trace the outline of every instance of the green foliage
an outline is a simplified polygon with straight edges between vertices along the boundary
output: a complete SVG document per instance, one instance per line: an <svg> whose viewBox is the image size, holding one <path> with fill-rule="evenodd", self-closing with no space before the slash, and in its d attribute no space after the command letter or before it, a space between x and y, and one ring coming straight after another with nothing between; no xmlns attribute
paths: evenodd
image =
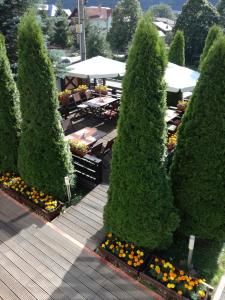
<svg viewBox="0 0 225 300"><path fill-rule="evenodd" d="M176 206L180 209L181 215L181 222L180 231L186 235L193 234L203 239L208 239L225 240L225 184L225 120L225 100L224 96L225 84L225 40L222 36L213 46L203 64L201 74L192 96L191 100L180 127L178 135L178 143L176 149L171 171L174 196Z"/></svg>
<svg viewBox="0 0 225 300"><path fill-rule="evenodd" d="M2 2L0 2L0 32L5 36L7 52L11 65L15 70L16 66L17 60L18 59L17 52L17 33L18 25L20 21L20 18L26 10L26 9L34 4L40 2L37 0L5 0Z"/></svg>
<svg viewBox="0 0 225 300"><path fill-rule="evenodd" d="M170 46L168 57L170 62L182 66L186 65L185 64L185 42L184 35L182 31L178 30L175 35L173 40Z"/></svg>
<svg viewBox="0 0 225 300"><path fill-rule="evenodd" d="M201 54L200 60L200 64L199 68L200 70L203 63L209 52L209 51L213 45L219 38L223 33L220 27L216 25L215 25L211 27L208 33L205 44L202 55Z"/></svg>
<svg viewBox="0 0 225 300"><path fill-rule="evenodd" d="M220 15L220 22L221 26L225 29L225 0L221 0L218 2L217 9Z"/></svg>
<svg viewBox="0 0 225 300"><path fill-rule="evenodd" d="M112 20L112 26L108 34L108 40L110 44L113 51L122 52L126 52L129 44L132 40L133 35L136 29L138 21L141 15L141 9L140 5L139 0L120 0L117 4L113 11Z"/></svg>
<svg viewBox="0 0 225 300"><path fill-rule="evenodd" d="M19 98L19 94L15 83L13 77L10 67L9 61L6 54L5 42L4 38L2 34L0 34L0 99L0 159L0 173L8 171L17 171L18 144L19 140L20 120Z"/></svg>
<svg viewBox="0 0 225 300"><path fill-rule="evenodd" d="M166 4L160 3L161 4L151 6L150 9L151 12L154 17L167 18L173 20L175 19L175 16L173 12L171 7L170 6Z"/></svg>
<svg viewBox="0 0 225 300"><path fill-rule="evenodd" d="M206 37L208 33L210 27L215 24L218 24L219 20L219 16L215 8L206 0L189 0L183 7L180 15L178 16L174 31L181 30L184 32L185 42L185 59L187 64L198 64L201 53L202 53Z"/></svg>
<svg viewBox="0 0 225 300"><path fill-rule="evenodd" d="M166 106L165 92L166 88L163 78L166 64L166 58L164 45L158 35L157 30L147 15L140 22L134 37L134 41L128 56L127 70L123 83L123 91L118 128L118 135L113 148L112 168L110 179L110 186L107 204L104 211L104 223L107 231L111 231L122 239L133 242L140 246L145 246L151 248L163 248L171 242L173 232L178 224L178 217L172 203L172 196L164 164L165 155L166 125L164 118Z"/></svg>
<svg viewBox="0 0 225 300"><path fill-rule="evenodd" d="M86 43L87 51L87 58L89 58L100 55L103 56L107 57L111 57L111 53L109 44L106 40L106 35L100 30L96 27L91 25Z"/></svg>
<svg viewBox="0 0 225 300"><path fill-rule="evenodd" d="M60 116L58 112L58 102L55 83L55 78L51 64L46 50L44 46L44 42L42 34L33 14L28 12L22 19L19 30L19 75L18 82L21 98L22 124L22 130L19 148L18 167L21 177L30 185L36 187L46 193L50 193L54 196L62 199L65 193L64 186L64 177L70 175L73 181L73 169L71 159L71 155L68 145L64 140L64 136L60 121Z"/></svg>
<svg viewBox="0 0 225 300"><path fill-rule="evenodd" d="M43 10L44 11L40 11L39 13L41 17L41 23L42 31L44 35L47 42L50 43L51 43L52 40L54 35L54 17L49 17L47 12Z"/></svg>
<svg viewBox="0 0 225 300"><path fill-rule="evenodd" d="M53 45L57 47L66 48L70 47L72 45L73 41L72 34L71 30L69 26L69 22L68 18L63 9L61 5L58 3L56 16L55 19L54 32L52 36L51 43Z"/></svg>

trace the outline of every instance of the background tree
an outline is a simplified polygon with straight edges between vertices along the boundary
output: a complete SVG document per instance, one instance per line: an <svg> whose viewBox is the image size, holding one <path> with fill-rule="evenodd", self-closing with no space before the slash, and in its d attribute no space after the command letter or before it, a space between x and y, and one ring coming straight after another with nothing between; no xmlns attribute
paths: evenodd
<svg viewBox="0 0 225 300"><path fill-rule="evenodd" d="M104 222L106 230L111 231L122 239L136 243L141 246L145 246L152 249L165 247L172 240L172 233L178 225L178 218L172 203L172 196L163 160L165 152L166 124L164 120L166 105L165 91L166 87L163 79L166 63L164 46L151 20L148 16L142 19L135 34L134 41L128 56L127 69L123 84L123 92L118 129L118 135L113 148L112 168L110 179L110 186L107 204L104 211Z"/></svg>
<svg viewBox="0 0 225 300"><path fill-rule="evenodd" d="M129 42L131 42L132 38L137 26L138 21L141 15L141 9L139 0L120 0L117 4L113 11L112 20L112 26L108 34L108 40L110 44L113 51L120 52L127 52Z"/></svg>
<svg viewBox="0 0 225 300"><path fill-rule="evenodd" d="M151 6L150 9L151 12L154 17L167 18L173 20L175 19L175 16L172 10L171 6L170 6L166 4L160 3L161 4Z"/></svg>
<svg viewBox="0 0 225 300"><path fill-rule="evenodd" d="M221 0L218 2L217 9L218 10L220 17L220 22L221 26L225 29L225 0Z"/></svg>
<svg viewBox="0 0 225 300"><path fill-rule="evenodd" d="M16 172L17 170L18 144L19 140L20 120L19 95L10 67L9 61L7 57L4 38L2 34L0 34L0 99L0 159L0 173L3 173L7 171L11 171Z"/></svg>
<svg viewBox="0 0 225 300"><path fill-rule="evenodd" d="M216 42L223 33L220 27L216 25L215 25L211 27L208 33L205 44L202 55L201 54L200 60L200 64L199 69L201 69L201 67L204 61L208 54L211 47L213 46L214 42Z"/></svg>
<svg viewBox="0 0 225 300"><path fill-rule="evenodd" d="M40 2L37 0L3 0L5 1L0 1L0 32L5 36L7 52L11 65L13 68L13 70L16 70L16 66L18 57L17 52L17 33L18 25L20 21L20 18L26 10L26 9L34 4Z"/></svg>
<svg viewBox="0 0 225 300"><path fill-rule="evenodd" d="M170 47L168 55L169 61L178 65L183 66L185 65L185 42L184 35L182 31L178 30L175 35Z"/></svg>
<svg viewBox="0 0 225 300"><path fill-rule="evenodd" d="M63 198L64 194L64 177L69 174L73 180L73 169L71 159L71 154L69 150L68 145L64 140L64 136L60 121L60 116L58 112L58 102L55 83L55 78L48 54L44 46L44 42L40 27L37 23L33 13L29 13L24 16L21 22L19 30L19 53L18 84L21 97L22 125L22 129L19 149L18 166L19 172L23 179L29 184L38 188L44 192L49 193L59 198Z"/></svg>
<svg viewBox="0 0 225 300"><path fill-rule="evenodd" d="M111 52L109 43L106 40L106 34L104 33L96 27L95 26L91 26L86 43L87 51L87 58L90 58L99 55L107 57L111 57Z"/></svg>
<svg viewBox="0 0 225 300"><path fill-rule="evenodd" d="M172 167L171 172L175 202L181 213L181 224L180 231L186 235L193 234L202 239L212 239L225 240L225 184L225 120L225 100L224 96L225 84L225 40L222 36L213 46L203 63L200 77L192 96L188 109L183 118L178 135L178 142Z"/></svg>
<svg viewBox="0 0 225 300"><path fill-rule="evenodd" d="M174 31L181 30L184 32L185 42L185 60L187 64L192 64L196 63L198 66L200 56L203 50L204 45L206 37L208 33L210 27L215 24L218 24L219 20L219 16L215 8L206 0L190 0L185 4L183 6L182 11L180 15L178 16Z"/></svg>
<svg viewBox="0 0 225 300"><path fill-rule="evenodd" d="M63 9L63 8L59 1L57 4L57 10L55 19L54 32L52 36L51 43L52 44L55 46L63 48L67 48L73 45L73 38L71 30L69 26L69 21L67 16Z"/></svg>

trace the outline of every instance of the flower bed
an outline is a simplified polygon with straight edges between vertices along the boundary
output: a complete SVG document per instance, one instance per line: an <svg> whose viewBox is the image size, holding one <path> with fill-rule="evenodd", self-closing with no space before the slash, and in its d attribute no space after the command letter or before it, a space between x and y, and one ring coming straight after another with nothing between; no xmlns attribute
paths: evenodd
<svg viewBox="0 0 225 300"><path fill-rule="evenodd" d="M208 299L208 294L206 286L204 284L204 279L197 279L187 275L183 270L179 270L171 263L160 258L153 257L146 267L145 272L140 275L141 279L147 282L156 286L161 294L168 299L172 298L175 299L181 299L183 298L197 300L204 299Z"/></svg>
<svg viewBox="0 0 225 300"><path fill-rule="evenodd" d="M58 97L59 101L63 106L67 106L69 103L69 99L72 92L71 90L67 90L67 89L63 91L58 93Z"/></svg>
<svg viewBox="0 0 225 300"><path fill-rule="evenodd" d="M9 195L19 202L24 204L29 207L47 220L50 221L60 214L63 207L63 203L55 199L51 196L37 190L36 188L30 187L23 181L21 177L14 174L6 173L0 177L0 188Z"/></svg>
<svg viewBox="0 0 225 300"><path fill-rule="evenodd" d="M175 133L168 137L167 148L168 148L168 152L171 152L174 148L176 146L177 140L177 133Z"/></svg>
<svg viewBox="0 0 225 300"><path fill-rule="evenodd" d="M106 240L104 241L98 249L98 253L116 266L120 268L127 273L133 276L138 276L140 271L144 269L146 259L146 255L142 249L138 248L132 243L128 243L121 241L116 237L110 233L109 233Z"/></svg>
<svg viewBox="0 0 225 300"><path fill-rule="evenodd" d="M104 241L97 250L97 253L113 264L134 277L138 278L145 283L149 284L157 289L157 292L166 299L181 299L202 300L206 300L210 299L208 289L203 279L196 279L188 275L182 270L177 269L171 262L165 260L151 255L142 249L137 247L133 243L129 243L120 240L111 233L109 233Z"/></svg>

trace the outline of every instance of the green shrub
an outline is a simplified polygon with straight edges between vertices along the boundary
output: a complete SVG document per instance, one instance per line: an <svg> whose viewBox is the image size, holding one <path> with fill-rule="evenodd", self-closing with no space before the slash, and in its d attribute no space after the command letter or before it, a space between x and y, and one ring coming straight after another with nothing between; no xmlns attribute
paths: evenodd
<svg viewBox="0 0 225 300"><path fill-rule="evenodd" d="M151 19L147 16L140 21L128 58L127 69L123 84L123 91L118 128L118 135L113 148L112 168L110 179L110 185L107 204L104 211L104 223L107 231L111 231L117 236L124 240L133 242L140 246L145 246L151 248L163 248L171 242L173 232L178 224L178 217L172 203L173 199L164 164L166 132L165 114L166 104L166 87L163 79L166 63L166 58L164 46L158 35L156 28L152 24Z"/></svg>
<svg viewBox="0 0 225 300"><path fill-rule="evenodd" d="M225 240L225 234L225 173L225 99L224 95L225 87L225 40L222 36L213 46L203 63L201 74L184 117L178 133L178 141L171 170L174 197L176 206L180 209L181 215L181 222L180 231L186 235L193 234L203 239L210 239Z"/></svg>
<svg viewBox="0 0 225 300"><path fill-rule="evenodd" d="M19 98L19 94L15 83L13 77L10 67L9 61L7 57L5 45L5 40L2 34L0 34L0 129L0 173L3 173L7 171L16 172L17 170L18 145L19 141L20 123L20 115Z"/></svg>
<svg viewBox="0 0 225 300"><path fill-rule="evenodd" d="M44 192L59 198L63 198L65 192L64 185L64 177L70 174L73 183L73 168L71 155L68 144L64 140L64 136L60 121L60 116L58 110L58 102L56 90L55 79L52 67L44 45L43 37L39 26L33 13L29 12L22 19L19 30L19 74L18 83L21 97L22 127L21 138L19 148L18 167L21 177L30 185L36 187Z"/></svg>

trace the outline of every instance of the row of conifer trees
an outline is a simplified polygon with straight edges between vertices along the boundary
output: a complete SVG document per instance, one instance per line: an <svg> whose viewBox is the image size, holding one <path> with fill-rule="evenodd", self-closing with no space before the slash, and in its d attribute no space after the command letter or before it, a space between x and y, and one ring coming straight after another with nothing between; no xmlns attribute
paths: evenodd
<svg viewBox="0 0 225 300"><path fill-rule="evenodd" d="M167 61L164 44L160 39L150 17L146 16L140 22L135 34L132 46L128 55L127 70L124 78L117 138L113 148L113 154L108 202L104 210L104 222L106 230L112 232L124 240L131 241L139 245L154 249L166 248L172 241L173 233L177 230L184 235L193 234L202 239L219 240L225 240L225 114L225 36L219 34L216 40L211 46L205 58L201 62L201 73L188 107L178 131L178 141L169 176L167 175L165 167L166 142L167 134L165 119L166 101L166 86L163 78Z"/></svg>
<svg viewBox="0 0 225 300"><path fill-rule="evenodd" d="M4 37L0 34L0 131L0 174L7 171L18 173L26 183L63 200L65 194L64 183L64 176L70 176L72 185L74 184L74 173L71 156L67 143L65 143L58 110L58 102L54 74L44 43L44 39L34 13L32 11L25 14L21 21L19 28L19 37L18 86L18 90L12 74L6 52Z"/></svg>

